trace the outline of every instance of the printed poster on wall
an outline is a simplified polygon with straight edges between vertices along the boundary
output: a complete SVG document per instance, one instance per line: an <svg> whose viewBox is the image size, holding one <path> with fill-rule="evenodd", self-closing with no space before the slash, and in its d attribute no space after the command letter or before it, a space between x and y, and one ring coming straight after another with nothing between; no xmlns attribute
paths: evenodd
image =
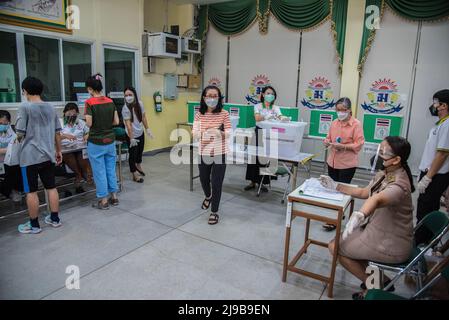
<svg viewBox="0 0 449 320"><path fill-rule="evenodd" d="M239 114L240 108L236 107L230 107L229 112L231 117L239 117Z"/></svg>
<svg viewBox="0 0 449 320"><path fill-rule="evenodd" d="M319 133L327 135L329 131L333 119L331 114L320 114L319 129Z"/></svg>
<svg viewBox="0 0 449 320"><path fill-rule="evenodd" d="M376 120L374 136L374 139L378 140L382 140L386 137L390 135L391 121L390 119L378 118Z"/></svg>
<svg viewBox="0 0 449 320"><path fill-rule="evenodd" d="M265 75L256 75L250 83L249 92L245 97L246 101L250 104L256 105L256 104L260 103L260 96L262 91L265 87L270 85L270 81L268 77Z"/></svg>
<svg viewBox="0 0 449 320"><path fill-rule="evenodd" d="M308 85L307 89L305 91L305 96L301 102L302 105L310 109L320 109L322 110L329 109L335 106L335 102L333 98L333 92L331 84L329 80L324 77L318 76L311 80Z"/></svg>
<svg viewBox="0 0 449 320"><path fill-rule="evenodd" d="M67 9L70 4L70 0L9 0L0 2L0 23L10 24L28 27L36 27L42 29L47 29L53 31L61 31L67 33L71 33L71 30L67 29L66 25L67 13L66 15Z"/></svg>
<svg viewBox="0 0 449 320"><path fill-rule="evenodd" d="M393 80L384 78L385 79L380 79L372 83L370 90L367 94L368 101L364 101L361 106L366 112L382 114L390 114L400 112L404 108L404 104L406 99L406 95L398 93L398 86Z"/></svg>

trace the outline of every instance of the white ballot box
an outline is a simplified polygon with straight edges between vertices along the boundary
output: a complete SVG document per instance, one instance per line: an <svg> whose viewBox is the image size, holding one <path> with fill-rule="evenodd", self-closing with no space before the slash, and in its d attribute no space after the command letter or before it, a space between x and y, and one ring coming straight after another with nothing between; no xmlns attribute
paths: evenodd
<svg viewBox="0 0 449 320"><path fill-rule="evenodd" d="M263 130L263 145L265 149L271 153L273 144L275 144L277 138L277 146L278 158L283 159L288 159L294 157L299 154L302 142L304 131L307 124L306 122L292 122L270 121L262 121L257 123L257 126Z"/></svg>

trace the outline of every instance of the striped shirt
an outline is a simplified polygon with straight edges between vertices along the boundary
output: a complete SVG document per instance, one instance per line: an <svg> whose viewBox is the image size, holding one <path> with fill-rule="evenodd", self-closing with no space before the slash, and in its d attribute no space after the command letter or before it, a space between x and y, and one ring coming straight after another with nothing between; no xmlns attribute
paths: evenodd
<svg viewBox="0 0 449 320"><path fill-rule="evenodd" d="M207 112L203 115L198 111L195 115L192 131L193 136L199 138L200 143L199 154L202 155L212 156L226 154L229 152L228 140L222 134L220 127L223 125L224 132L228 135L231 130L231 125L229 113L223 109L220 113Z"/></svg>

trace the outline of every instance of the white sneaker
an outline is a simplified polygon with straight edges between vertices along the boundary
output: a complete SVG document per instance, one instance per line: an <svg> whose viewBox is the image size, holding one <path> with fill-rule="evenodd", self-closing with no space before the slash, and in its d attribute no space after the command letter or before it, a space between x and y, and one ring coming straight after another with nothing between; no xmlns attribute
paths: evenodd
<svg viewBox="0 0 449 320"><path fill-rule="evenodd" d="M15 190L12 190L10 195L10 199L14 202L20 202L22 199L22 195L21 197L20 193Z"/></svg>
<svg viewBox="0 0 449 320"><path fill-rule="evenodd" d="M59 222L54 221L51 219L51 215L47 215L44 220L45 223L52 226L56 228L61 226L62 224L59 220Z"/></svg>

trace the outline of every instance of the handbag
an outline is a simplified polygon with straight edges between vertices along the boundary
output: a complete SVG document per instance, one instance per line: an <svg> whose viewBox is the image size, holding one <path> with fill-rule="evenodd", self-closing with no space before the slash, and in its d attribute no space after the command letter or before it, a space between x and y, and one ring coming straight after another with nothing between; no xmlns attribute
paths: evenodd
<svg viewBox="0 0 449 320"><path fill-rule="evenodd" d="M11 142L8 145L4 160L4 164L5 164L9 166L14 166L19 165L21 145L16 139Z"/></svg>

